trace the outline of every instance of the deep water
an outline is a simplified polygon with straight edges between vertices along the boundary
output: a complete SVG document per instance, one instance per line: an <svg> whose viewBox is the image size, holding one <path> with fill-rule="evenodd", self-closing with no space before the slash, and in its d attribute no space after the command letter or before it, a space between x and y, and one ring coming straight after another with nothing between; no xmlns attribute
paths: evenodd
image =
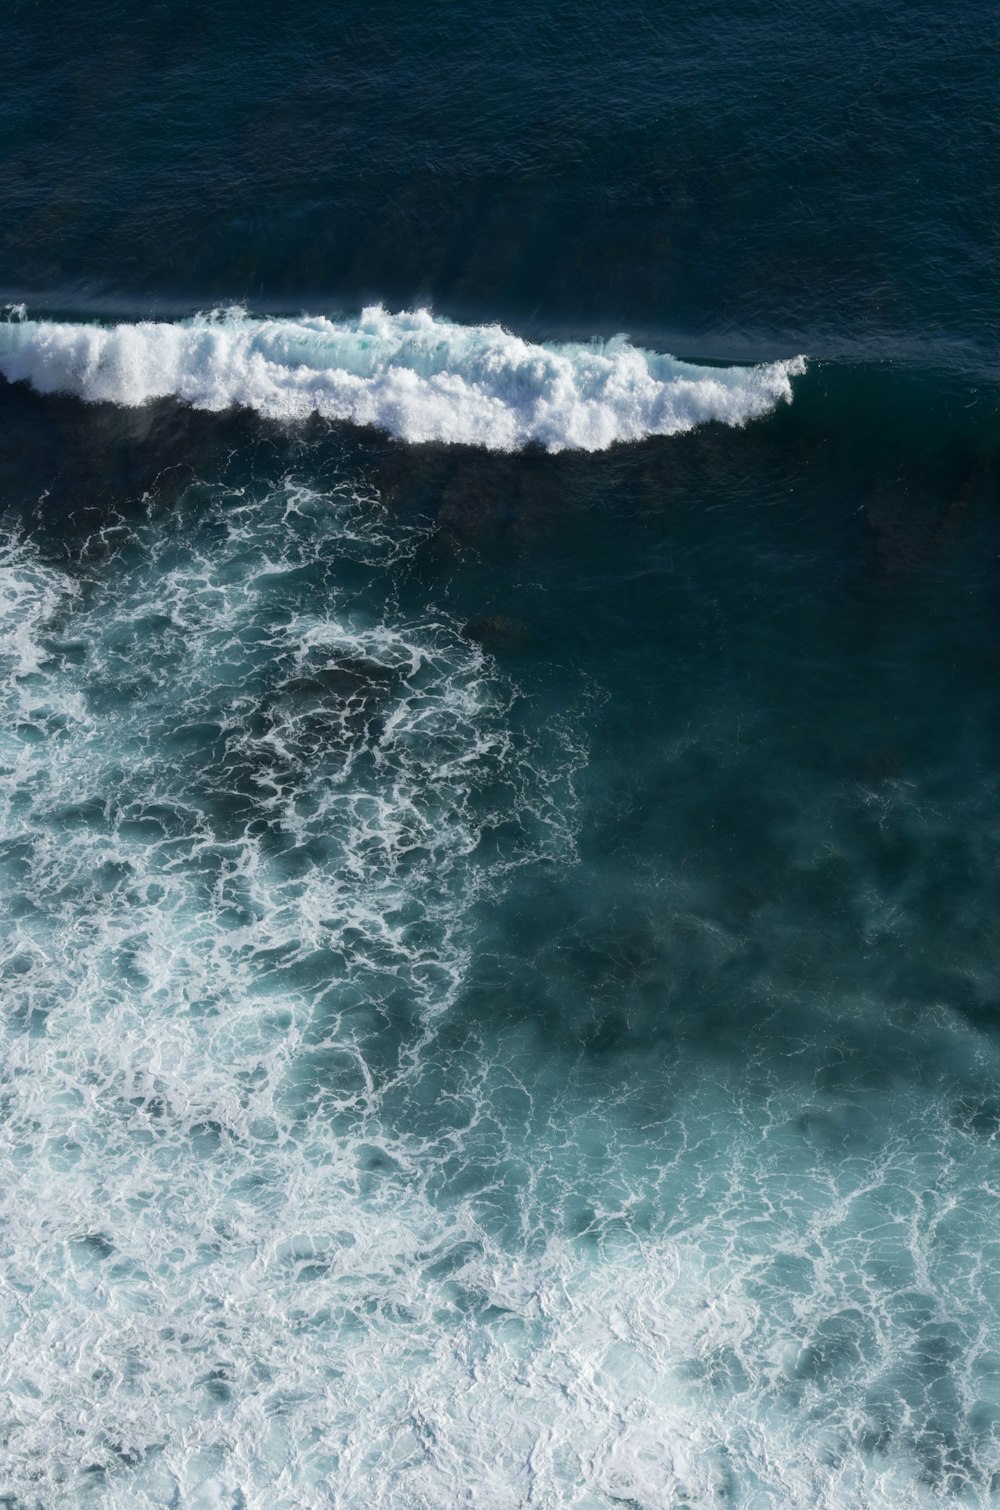
<svg viewBox="0 0 1000 1510"><path fill-rule="evenodd" d="M11 1510L72 1506L295 1507L878 1510L1000 1502L1000 933L998 921L1000 430L996 336L996 13L986 6L728 0L723 6L427 7L40 6L11 6L0 61L0 283L12 308L0 329L0 1024L0 1503Z"/></svg>

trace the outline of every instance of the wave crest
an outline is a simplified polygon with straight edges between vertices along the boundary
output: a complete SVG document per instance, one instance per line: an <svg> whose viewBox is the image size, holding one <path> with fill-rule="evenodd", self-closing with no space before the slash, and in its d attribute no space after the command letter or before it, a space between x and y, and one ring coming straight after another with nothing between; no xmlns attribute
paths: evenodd
<svg viewBox="0 0 1000 1510"><path fill-rule="evenodd" d="M407 441L458 443L511 452L534 442L552 452L573 449L597 451L650 436L680 434L712 419L738 427L792 398L791 379L806 367L802 357L749 367L710 368L633 347L623 335L602 343L535 344L495 326L465 326L435 317L426 310L393 314L375 305L354 319L252 317L239 310L220 311L183 321L106 325L16 319L0 325L0 373L10 381L27 381L41 393L66 392L88 401L135 406L169 395L206 411L244 406L277 420L301 420L313 414L379 428Z"/></svg>

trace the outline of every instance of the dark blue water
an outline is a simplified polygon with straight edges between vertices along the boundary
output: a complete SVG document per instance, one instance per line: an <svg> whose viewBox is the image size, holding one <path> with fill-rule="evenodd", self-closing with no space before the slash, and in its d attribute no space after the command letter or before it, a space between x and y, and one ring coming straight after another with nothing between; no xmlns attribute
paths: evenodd
<svg viewBox="0 0 1000 1510"><path fill-rule="evenodd" d="M426 6L290 3L278 20L263 7L166 3L39 7L15 0L5 38L3 280L13 295L72 309L190 307L239 299L319 313L382 299L395 308L431 301L443 312L473 320L503 319L545 334L659 334L752 357L782 350L923 358L968 346L995 360L998 200L994 98L1000 37L995 6L976 0L945 8L932 3L760 0L663 6L469 5L428 14Z"/></svg>
<svg viewBox="0 0 1000 1510"><path fill-rule="evenodd" d="M0 968L1 1503L11 1507L489 1507L988 1507L1000 1498L1000 1081L998 476L996 11L991 6L729 0L719 7L416 6L15 4L0 49L0 414Z"/></svg>

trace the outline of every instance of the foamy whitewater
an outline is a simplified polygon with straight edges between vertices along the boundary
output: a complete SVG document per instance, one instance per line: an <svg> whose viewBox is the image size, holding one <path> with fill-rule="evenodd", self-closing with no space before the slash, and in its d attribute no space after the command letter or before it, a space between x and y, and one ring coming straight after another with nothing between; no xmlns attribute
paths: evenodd
<svg viewBox="0 0 1000 1510"><path fill-rule="evenodd" d="M986 1503L981 1487L1000 1474L997 1267L982 1261L998 1219L990 1094L949 1106L931 1086L892 1080L820 1094L804 1040L790 1057L662 1052L655 1037L594 1054L559 1029L634 982L635 924L595 996L558 940L548 958L549 1022L510 1017L502 985L519 960L502 951L476 993L505 893L526 875L573 884L592 694L561 673L562 712L524 695L448 614L407 585L420 532L388 516L372 491L281 480L249 490L203 485L91 540L72 571L8 530L0 557L2 1115L0 1194L4 1503L10 1506L233 1510L574 1507L584 1510L848 1510ZM707 917L697 881L669 874L664 895L714 981L742 947ZM618 927L613 890L597 899L589 932L598 943ZM974 793L969 825L993 841L996 812ZM861 1032L885 1030L862 998L849 1013ZM811 1014L818 1063L830 1052L819 1006Z"/></svg>
<svg viewBox="0 0 1000 1510"><path fill-rule="evenodd" d="M534 442L555 453L566 449L601 451L616 443L682 433L710 420L738 427L792 399L791 378L805 370L801 357L752 367L704 367L633 347L621 336L602 343L532 344L496 326L463 326L422 311L393 314L373 305L354 320L253 318L239 310L221 311L177 323L145 322L110 326L16 319L0 324L0 371L9 381L28 381L41 393L65 392L90 401L136 406L170 395L201 409L217 411L239 404L278 420L300 420L312 414L381 429L408 441L458 443L511 452Z"/></svg>

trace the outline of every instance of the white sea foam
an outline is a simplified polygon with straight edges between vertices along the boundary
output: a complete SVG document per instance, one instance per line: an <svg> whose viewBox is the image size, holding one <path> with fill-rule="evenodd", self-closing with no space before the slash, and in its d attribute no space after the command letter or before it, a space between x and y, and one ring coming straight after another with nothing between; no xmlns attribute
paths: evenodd
<svg viewBox="0 0 1000 1510"><path fill-rule="evenodd" d="M505 826L514 853L562 872L573 852L573 772L581 757L548 709L532 722L497 666L434 607L402 608L406 545L369 496L288 486L263 497L182 498L109 557L75 571L12 538L0 550L0 1396L0 1503L20 1506L218 1510L437 1510L572 1506L579 1510L911 1510L993 1504L1000 1473L997 1265L984 1262L1000 1224L993 1136L942 1116L932 1085L872 1090L861 1109L744 1064L652 1057L647 1039L624 1075L496 1009L462 1012L478 909L502 889L489 832Z"/></svg>
<svg viewBox="0 0 1000 1510"><path fill-rule="evenodd" d="M701 367L632 346L624 336L600 343L534 344L496 326L463 326L420 311L395 314L373 305L354 320L253 318L238 310L218 312L178 323L148 322L110 326L16 319L0 324L0 371L9 381L28 381L41 392L66 392L87 400L135 406L169 395L212 412L242 405L279 420L300 420L312 414L382 429L407 441L462 443L508 452L535 443L555 453L566 449L603 450L616 443L682 433L710 420L740 427L792 397L791 378L805 369L801 358L748 367Z"/></svg>

